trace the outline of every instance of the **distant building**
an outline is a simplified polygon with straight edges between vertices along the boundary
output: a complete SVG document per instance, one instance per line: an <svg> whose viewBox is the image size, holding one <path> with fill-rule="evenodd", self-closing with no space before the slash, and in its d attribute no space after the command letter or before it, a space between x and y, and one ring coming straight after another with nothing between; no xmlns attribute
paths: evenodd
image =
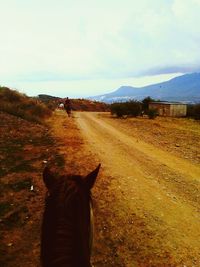
<svg viewBox="0 0 200 267"><path fill-rule="evenodd" d="M187 112L187 105L182 103L176 102L150 102L149 105L149 109L156 109L158 112L159 116L177 117L185 117Z"/></svg>

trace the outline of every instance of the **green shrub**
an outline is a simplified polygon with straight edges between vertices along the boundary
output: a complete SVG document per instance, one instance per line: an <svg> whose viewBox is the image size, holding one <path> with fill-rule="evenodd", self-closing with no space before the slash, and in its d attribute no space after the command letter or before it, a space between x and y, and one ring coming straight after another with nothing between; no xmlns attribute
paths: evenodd
<svg viewBox="0 0 200 267"><path fill-rule="evenodd" d="M127 111L127 115L135 117L140 115L142 110L142 106L140 102L136 101L130 101L125 103Z"/></svg>
<svg viewBox="0 0 200 267"><path fill-rule="evenodd" d="M194 115L195 119L200 120L200 104L196 104L194 108Z"/></svg>
<svg viewBox="0 0 200 267"><path fill-rule="evenodd" d="M149 109L147 112L147 116L148 114L149 119L154 119L158 116L158 112L157 109Z"/></svg>
<svg viewBox="0 0 200 267"><path fill-rule="evenodd" d="M111 104L110 109L111 109L111 113L112 115L116 115L118 117L122 117L126 115L127 116L133 116L135 117L140 115L141 113L141 103L137 101L127 101L129 102L115 103Z"/></svg>
<svg viewBox="0 0 200 267"><path fill-rule="evenodd" d="M191 104L188 104L190 105L187 105L187 112L186 116L189 117L194 117L194 109L195 105Z"/></svg>
<svg viewBox="0 0 200 267"><path fill-rule="evenodd" d="M114 103L112 104L111 105L111 113L112 115L116 115L118 117L123 117L121 116L126 115L126 109L124 103Z"/></svg>
<svg viewBox="0 0 200 267"><path fill-rule="evenodd" d="M193 104L187 106L187 117L189 117L193 118L197 120L200 120L200 104L196 104L192 105Z"/></svg>

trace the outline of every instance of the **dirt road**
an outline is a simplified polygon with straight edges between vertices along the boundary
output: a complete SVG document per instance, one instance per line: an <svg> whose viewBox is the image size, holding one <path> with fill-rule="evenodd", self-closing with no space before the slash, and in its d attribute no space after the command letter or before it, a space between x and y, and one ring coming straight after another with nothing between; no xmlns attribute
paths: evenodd
<svg viewBox="0 0 200 267"><path fill-rule="evenodd" d="M100 180L95 193L95 199L100 202L100 207L105 209L103 214L107 213L106 223L102 232L109 240L108 245L112 246L112 251L116 255L118 266L200 266L200 213L200 167L196 164L168 152L142 140L138 137L134 137L119 124L106 119L98 113L77 113L75 117L87 145L91 152L102 164L102 174L107 181L108 185L104 195L103 186ZM100 265L96 259L95 266L115 266L104 263ZM101 207L102 198L106 199L106 203L104 202Z"/></svg>

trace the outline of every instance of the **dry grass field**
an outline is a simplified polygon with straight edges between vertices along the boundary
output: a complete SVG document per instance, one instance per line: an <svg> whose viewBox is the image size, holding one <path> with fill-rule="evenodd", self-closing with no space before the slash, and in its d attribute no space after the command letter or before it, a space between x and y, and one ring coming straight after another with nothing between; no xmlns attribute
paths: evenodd
<svg viewBox="0 0 200 267"><path fill-rule="evenodd" d="M199 181L200 177L200 170L199 166L200 158L199 152L200 142L200 124L196 121L184 119L160 118L149 120L145 118L119 119L112 118L108 113L74 113L73 118L68 118L64 111L59 110L54 113L45 126L32 123L4 113L0 113L1 128L0 157L1 197L0 212L1 234L2 238L0 266L5 267L34 267L39 266L40 232L40 225L44 202L45 191L41 174L46 161L54 161L62 168L65 162L66 172L85 174L101 162L102 168L93 191L95 224L95 240L92 261L95 267L111 267L118 266L125 267L142 266L147 267L160 266L200 266L200 233L199 229L200 191Z"/></svg>

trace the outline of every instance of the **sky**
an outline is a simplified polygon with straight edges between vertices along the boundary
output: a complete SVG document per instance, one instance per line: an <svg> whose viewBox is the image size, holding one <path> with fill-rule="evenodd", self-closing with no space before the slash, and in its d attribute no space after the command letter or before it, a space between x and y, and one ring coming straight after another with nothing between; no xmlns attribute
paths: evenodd
<svg viewBox="0 0 200 267"><path fill-rule="evenodd" d="M111 92L124 85L128 85L138 87L167 80L182 74L193 72L200 72L200 0L83 0L0 0L0 85L16 89L29 95L48 94L64 97L81 97L92 96Z"/></svg>

